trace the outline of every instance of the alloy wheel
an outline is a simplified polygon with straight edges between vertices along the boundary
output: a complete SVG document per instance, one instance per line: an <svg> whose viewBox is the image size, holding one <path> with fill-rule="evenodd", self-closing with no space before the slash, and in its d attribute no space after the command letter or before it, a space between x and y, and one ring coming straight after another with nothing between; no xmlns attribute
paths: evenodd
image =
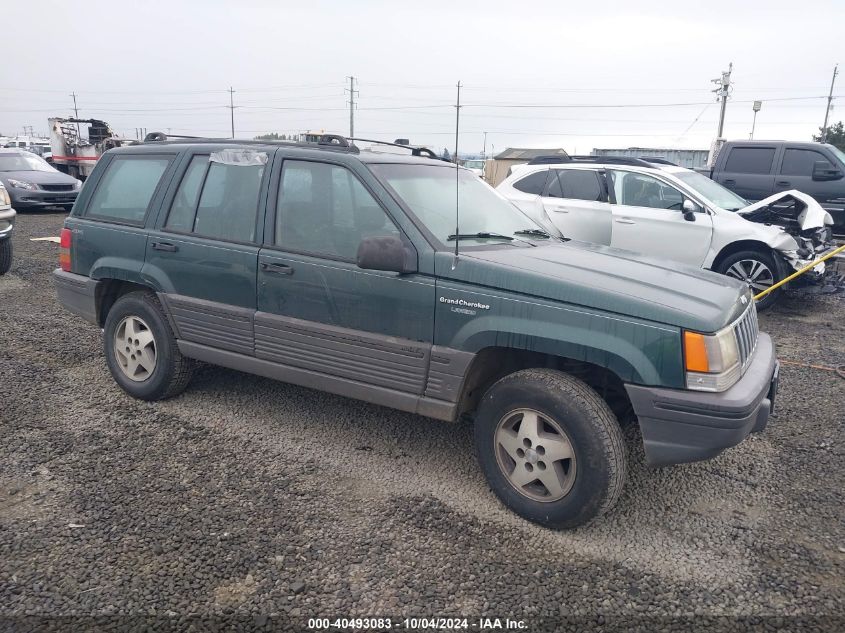
<svg viewBox="0 0 845 633"><path fill-rule="evenodd" d="M498 423L494 436L495 450L498 466L509 482L518 492L533 500L543 502L554 502L566 496L574 485L577 469L575 453L568 435L555 420L537 411L530 409L519 409L507 413Z"/></svg>
<svg viewBox="0 0 845 633"><path fill-rule="evenodd" d="M115 330L113 345L116 360L123 373L130 379L136 382L141 382L149 378L155 370L157 358L155 338L150 328L144 320L136 316L128 316L122 319Z"/></svg>
<svg viewBox="0 0 845 633"><path fill-rule="evenodd" d="M767 265L759 260L747 259L736 261L726 272L727 275L745 282L753 291L760 292L765 290L773 285L775 281L773 273Z"/></svg>

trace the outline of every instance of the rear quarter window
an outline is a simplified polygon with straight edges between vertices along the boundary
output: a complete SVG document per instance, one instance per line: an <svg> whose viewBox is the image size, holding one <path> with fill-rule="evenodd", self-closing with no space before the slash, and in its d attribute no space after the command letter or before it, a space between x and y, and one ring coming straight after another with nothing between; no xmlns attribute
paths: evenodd
<svg viewBox="0 0 845 633"><path fill-rule="evenodd" d="M513 185L514 189L526 193L536 195L541 195L544 189L548 173L547 169L532 173L516 181Z"/></svg>
<svg viewBox="0 0 845 633"><path fill-rule="evenodd" d="M171 157L157 156L117 156L108 164L88 204L85 215L100 218L114 220L122 223L143 224L150 203L163 175L171 161Z"/></svg>

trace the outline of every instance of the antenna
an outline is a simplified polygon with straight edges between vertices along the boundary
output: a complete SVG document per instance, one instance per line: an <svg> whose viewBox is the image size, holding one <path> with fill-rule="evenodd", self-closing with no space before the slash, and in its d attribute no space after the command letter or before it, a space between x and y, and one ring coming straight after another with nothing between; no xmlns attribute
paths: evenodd
<svg viewBox="0 0 845 633"><path fill-rule="evenodd" d="M452 268L454 270L457 264L459 253L459 241L460 237L459 218L459 174L458 153L459 141L460 103L460 96L461 84L460 80L457 84L456 119L455 151L454 156L456 175L456 218L455 241L455 250Z"/></svg>

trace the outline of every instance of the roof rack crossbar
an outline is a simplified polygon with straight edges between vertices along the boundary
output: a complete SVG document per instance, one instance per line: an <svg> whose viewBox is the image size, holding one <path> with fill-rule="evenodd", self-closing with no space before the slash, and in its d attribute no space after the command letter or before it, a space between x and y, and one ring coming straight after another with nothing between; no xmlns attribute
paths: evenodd
<svg viewBox="0 0 845 633"><path fill-rule="evenodd" d="M416 147L398 143L355 137L349 137L348 141L356 141L372 143L382 145L397 147L410 151L413 156L423 156L434 159L441 159L433 151L426 147Z"/></svg>

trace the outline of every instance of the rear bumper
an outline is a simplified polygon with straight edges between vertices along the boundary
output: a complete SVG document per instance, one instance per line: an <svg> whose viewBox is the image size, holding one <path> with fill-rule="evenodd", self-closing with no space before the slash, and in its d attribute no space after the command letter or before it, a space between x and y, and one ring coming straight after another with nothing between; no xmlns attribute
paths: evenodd
<svg viewBox="0 0 845 633"><path fill-rule="evenodd" d="M97 290L99 281L88 277L71 273L56 269L53 273L53 280L59 301L66 309L80 316L84 319L94 324L99 325L97 314Z"/></svg>
<svg viewBox="0 0 845 633"><path fill-rule="evenodd" d="M660 466L708 459L741 442L752 432L759 432L766 428L777 389L778 365L773 344L768 334L760 333L754 358L741 379L731 388L721 393L711 393L630 385L626 387L641 428L647 461L653 465Z"/></svg>

